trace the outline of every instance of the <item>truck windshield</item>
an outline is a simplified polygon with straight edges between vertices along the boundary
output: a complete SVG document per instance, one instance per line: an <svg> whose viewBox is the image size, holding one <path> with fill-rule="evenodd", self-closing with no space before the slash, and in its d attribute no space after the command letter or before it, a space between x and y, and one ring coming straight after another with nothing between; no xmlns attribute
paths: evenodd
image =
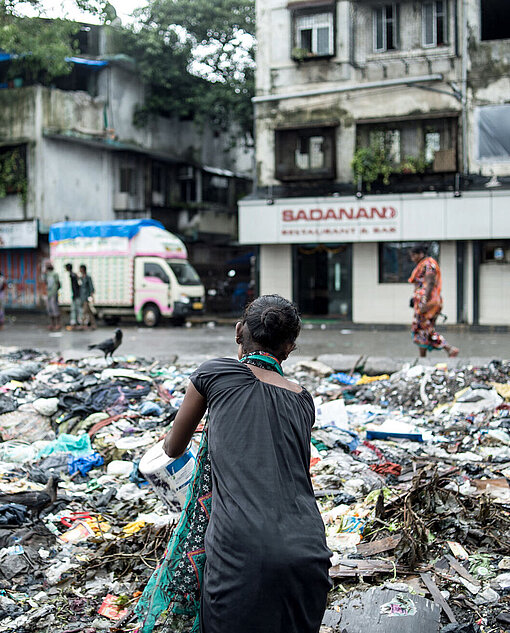
<svg viewBox="0 0 510 633"><path fill-rule="evenodd" d="M197 285L201 283L200 279L197 273L194 269L190 264L186 262L172 263L169 262L169 264L176 277L177 280L180 285Z"/></svg>

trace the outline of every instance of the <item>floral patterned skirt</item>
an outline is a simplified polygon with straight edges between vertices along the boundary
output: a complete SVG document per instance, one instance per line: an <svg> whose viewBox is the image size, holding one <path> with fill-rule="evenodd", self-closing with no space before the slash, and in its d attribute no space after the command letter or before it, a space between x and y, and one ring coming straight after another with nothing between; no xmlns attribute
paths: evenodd
<svg viewBox="0 0 510 633"><path fill-rule="evenodd" d="M419 310L415 308L412 328L413 342L420 347L430 351L444 349L446 342L443 336L436 331L436 320L442 308L438 307L437 311L431 315L430 311L423 315Z"/></svg>
<svg viewBox="0 0 510 633"><path fill-rule="evenodd" d="M136 613L142 623L138 633L151 633L160 615L166 612L172 631L179 630L198 633L200 629L199 617L203 575L206 559L204 543L206 529L209 522L212 492L211 466L208 449L207 428L206 423L199 449L193 478L189 486L185 504L178 524L173 534L163 558L151 577L136 607Z"/></svg>

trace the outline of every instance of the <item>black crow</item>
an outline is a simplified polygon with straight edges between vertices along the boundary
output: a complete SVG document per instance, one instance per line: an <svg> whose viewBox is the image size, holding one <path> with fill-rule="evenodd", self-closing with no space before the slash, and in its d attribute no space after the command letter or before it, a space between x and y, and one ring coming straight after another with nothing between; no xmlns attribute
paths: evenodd
<svg viewBox="0 0 510 633"><path fill-rule="evenodd" d="M122 341L122 332L119 328L115 332L114 337L105 340L97 344L92 344L88 346L88 349L99 349L104 352L106 361L108 354L112 358L113 352L121 345Z"/></svg>
<svg viewBox="0 0 510 633"><path fill-rule="evenodd" d="M59 481L57 477L50 476L47 484L43 490L35 491L35 490L13 493L0 493L0 504L16 504L23 505L30 509L34 515L38 515L43 509L55 502L57 495L57 489Z"/></svg>

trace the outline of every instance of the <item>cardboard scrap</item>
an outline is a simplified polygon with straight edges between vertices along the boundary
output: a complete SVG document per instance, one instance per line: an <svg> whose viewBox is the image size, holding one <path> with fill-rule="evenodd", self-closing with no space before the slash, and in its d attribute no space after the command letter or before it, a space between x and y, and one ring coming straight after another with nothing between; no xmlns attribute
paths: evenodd
<svg viewBox="0 0 510 633"><path fill-rule="evenodd" d="M402 539L402 534L396 534L368 543L362 543L357 546L357 553L362 556L366 557L375 555L383 552L390 551L396 548Z"/></svg>

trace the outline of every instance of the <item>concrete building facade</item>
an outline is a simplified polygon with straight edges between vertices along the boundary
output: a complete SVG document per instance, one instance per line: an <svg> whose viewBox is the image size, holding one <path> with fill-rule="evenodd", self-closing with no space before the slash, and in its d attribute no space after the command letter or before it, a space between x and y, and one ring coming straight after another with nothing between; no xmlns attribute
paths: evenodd
<svg viewBox="0 0 510 633"><path fill-rule="evenodd" d="M10 59L7 53L0 56L0 214L0 235L20 235L18 242L12 239L0 245L0 264L9 281L8 306L33 307L40 303L40 267L47 254L47 234L52 223L64 220L103 220L152 217L183 238L187 244L191 259L207 286L215 288L226 276L224 261L236 258L250 250L237 245L237 200L251 189L253 150L242 143L232 143L231 135L217 132L211 125L152 115L144 126L136 125L134 115L144 104L146 90L133 61L123 55L108 54L108 41L101 27L86 26L84 33L93 44L72 60L72 72L50 88L37 85L25 85L22 77L12 82L1 82ZM36 221L39 237L28 245L23 236ZM2 177L7 177L8 187L2 193ZM10 171L7 176L1 171L8 162ZM14 167L18 178L11 177Z"/></svg>
<svg viewBox="0 0 510 633"><path fill-rule="evenodd" d="M445 309L449 322L510 326L506 297L510 279L510 28L504 0L400 0L257 0L257 93L255 98L257 191L240 205L240 243L260 245L259 270L260 293L278 292L295 300L305 314L329 315L361 323L404 323L410 321L409 245L428 241L442 268Z"/></svg>

